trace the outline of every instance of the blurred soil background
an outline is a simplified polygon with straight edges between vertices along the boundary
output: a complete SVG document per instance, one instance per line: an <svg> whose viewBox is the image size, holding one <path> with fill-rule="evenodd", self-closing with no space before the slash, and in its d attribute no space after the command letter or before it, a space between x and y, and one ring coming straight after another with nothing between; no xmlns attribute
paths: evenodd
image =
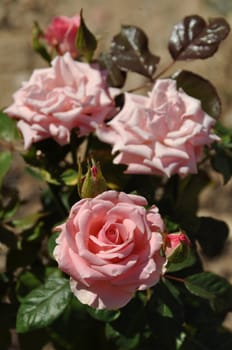
<svg viewBox="0 0 232 350"><path fill-rule="evenodd" d="M4 108L12 102L12 94L20 87L21 82L28 79L34 68L40 68L45 66L44 61L33 52L31 45L31 32L33 21L38 21L42 28L46 27L55 15L61 15L72 16L78 13L83 8L84 17L88 26L99 40L99 51L108 50L111 37L120 31L120 26L124 24L136 25L142 28L148 35L150 48L153 53L161 57L160 70L172 61L167 49L168 39L173 26L186 15L198 14L206 19L213 17L224 16L232 27L232 0L142 0L39 0L0 0L0 108ZM227 278L232 282L232 180L226 186L222 186L222 178L212 173L212 184L202 193L199 214L225 220L230 227L230 237L224 251L219 257L212 259L203 258L205 269L213 271ZM221 98L223 107L222 120L225 125L232 128L232 70L231 66L232 56L232 34L224 41L217 54L206 61L202 60L179 64L179 67L187 69L197 73L210 80L216 88ZM21 197L25 202L25 210L36 210L38 203L36 195L42 190L34 186L32 179L23 172L23 166L21 158L16 153L15 162L9 175L7 181L17 182ZM5 252L4 247L0 245L0 273L4 268ZM136 87L141 81L141 77L137 76L129 79L128 84ZM232 329L232 315L228 315L226 325ZM175 65L173 72L179 68Z"/></svg>

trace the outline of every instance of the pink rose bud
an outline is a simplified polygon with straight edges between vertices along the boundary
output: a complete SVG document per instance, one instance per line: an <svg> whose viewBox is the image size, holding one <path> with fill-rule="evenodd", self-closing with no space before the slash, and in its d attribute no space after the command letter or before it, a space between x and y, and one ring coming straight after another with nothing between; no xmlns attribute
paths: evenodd
<svg viewBox="0 0 232 350"><path fill-rule="evenodd" d="M65 16L59 16L55 17L45 31L44 36L48 44L56 50L58 54L62 55L68 51L72 56L74 58L78 56L78 53L76 47L76 38L77 32L80 26L80 15L69 18Z"/></svg>
<svg viewBox="0 0 232 350"><path fill-rule="evenodd" d="M107 189L107 184L102 174L101 168L99 162L95 163L93 159L91 159L91 165L89 162L87 172L83 178L82 175L82 171L81 166L79 163L78 184L78 191L81 198L92 198L103 192Z"/></svg>
<svg viewBox="0 0 232 350"><path fill-rule="evenodd" d="M167 234L165 238L165 254L168 259L169 262L173 263L177 263L181 262L188 257L189 252L190 250L191 242L185 233L181 232L177 232L179 233L175 233Z"/></svg>

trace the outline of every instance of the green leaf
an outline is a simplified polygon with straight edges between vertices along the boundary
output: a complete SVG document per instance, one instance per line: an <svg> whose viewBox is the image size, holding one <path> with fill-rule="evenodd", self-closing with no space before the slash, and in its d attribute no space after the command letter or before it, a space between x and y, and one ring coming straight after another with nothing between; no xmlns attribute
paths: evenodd
<svg viewBox="0 0 232 350"><path fill-rule="evenodd" d="M121 70L136 72L143 75L147 77L152 77L156 69L156 67L159 62L159 58L151 53L148 48L148 39L146 35L140 28L133 26L122 26L121 32L114 37L111 43L111 53L113 61L116 63Z"/></svg>
<svg viewBox="0 0 232 350"><path fill-rule="evenodd" d="M213 273L209 272L202 272L186 277L184 283L187 289L193 294L202 298L209 300L213 308L221 312L230 311L232 308L232 287L228 281L224 278Z"/></svg>
<svg viewBox="0 0 232 350"><path fill-rule="evenodd" d="M0 211L0 217L3 221L8 222L16 213L19 208L20 204L19 194L17 189L10 187L6 186L4 186L2 195L4 199L3 203L1 203L2 207Z"/></svg>
<svg viewBox="0 0 232 350"><path fill-rule="evenodd" d="M140 334L138 333L131 336L126 336L120 333L116 330L113 328L111 324L107 323L106 326L105 332L106 334L106 338L112 341L116 345L116 349L121 350L127 349L128 350L134 349L138 346L140 338Z"/></svg>
<svg viewBox="0 0 232 350"><path fill-rule="evenodd" d="M16 125L16 120L12 119L5 113L1 111L0 112L0 138L6 141L7 142L11 142L18 141L20 138L20 134L18 129Z"/></svg>
<svg viewBox="0 0 232 350"><path fill-rule="evenodd" d="M146 306L148 310L148 314L151 314L152 318L156 312L161 316L165 317L174 318L176 323L182 324L183 320L183 316L184 317L182 301L181 300L178 289L167 279L163 278L153 289L151 298L148 302Z"/></svg>
<svg viewBox="0 0 232 350"><path fill-rule="evenodd" d="M17 332L24 333L36 329L42 328L47 326L51 324L64 310L70 301L71 293L68 280L64 278L50 276L45 284L31 291L23 301L19 308L17 316L16 325Z"/></svg>
<svg viewBox="0 0 232 350"><path fill-rule="evenodd" d="M104 334L104 324L93 319L86 310L86 305L80 303L73 293L69 304L65 310L62 314L52 325L52 341L55 349L70 350L91 350L96 349L103 350L112 349L107 347Z"/></svg>
<svg viewBox="0 0 232 350"><path fill-rule="evenodd" d="M196 74L186 70L182 70L174 74L173 77L177 82L177 87L182 89L189 95L201 101L202 107L204 111L212 117L216 119L220 117L221 113L221 101L215 88L211 83L211 82Z"/></svg>
<svg viewBox="0 0 232 350"><path fill-rule="evenodd" d="M32 166L28 166L30 165L26 166L26 169L31 175L40 180L43 180L51 184L58 185L60 184L57 180L53 178L51 173L50 173L46 170L45 169Z"/></svg>
<svg viewBox="0 0 232 350"><path fill-rule="evenodd" d="M184 308L181 302L181 298L179 297L178 292L174 285L167 281L166 280L164 284L162 280L152 289L152 295L146 306L147 315L148 323L155 339L155 343L158 349L175 349L176 337L180 332L184 318Z"/></svg>
<svg viewBox="0 0 232 350"><path fill-rule="evenodd" d="M41 285L41 281L31 272L30 271L26 271L19 275L17 279L16 290L16 294L19 301L22 302L27 294L33 290L33 289L38 287Z"/></svg>
<svg viewBox="0 0 232 350"><path fill-rule="evenodd" d="M54 233L49 237L48 242L48 252L50 256L50 257L54 258L53 253L54 250L56 245L56 240L58 237L60 233L61 232L57 232L55 233Z"/></svg>
<svg viewBox="0 0 232 350"><path fill-rule="evenodd" d="M209 182L209 178L207 174L203 172L199 171L197 175L195 175L187 177L180 182L178 197L175 209L177 214L180 211L183 216L184 211L190 215L194 215L196 212L198 208L199 195L201 191L202 191Z"/></svg>
<svg viewBox="0 0 232 350"><path fill-rule="evenodd" d="M2 185L2 183L5 176L9 170L10 168L13 157L11 152L9 151L3 151L5 152L0 152L0 188Z"/></svg>
<svg viewBox="0 0 232 350"><path fill-rule="evenodd" d="M203 171L198 171L198 174L194 175L187 176L182 179L176 175L172 176L165 185L165 189L163 195L159 201L158 204L159 209L163 216L170 218L172 222L179 223L179 227L187 232L185 233L189 234L190 228L193 231L198 223L198 221L196 216L198 208L200 191L201 192L209 182L209 178L207 174ZM191 239L191 233L190 236Z"/></svg>
<svg viewBox="0 0 232 350"><path fill-rule="evenodd" d="M120 315L120 310L99 310L88 307L87 310L87 311L94 319L105 322L111 322L117 319Z"/></svg>
<svg viewBox="0 0 232 350"><path fill-rule="evenodd" d="M78 174L75 170L71 169L68 169L64 171L61 175L61 179L64 184L68 186L73 186L77 185L78 179Z"/></svg>
<svg viewBox="0 0 232 350"><path fill-rule="evenodd" d="M77 32L76 43L76 47L80 54L84 56L86 58L87 62L90 62L97 47L97 41L95 37L90 31L87 27L83 18L83 12L81 9L80 14L81 21L80 22L80 26Z"/></svg>
<svg viewBox="0 0 232 350"><path fill-rule="evenodd" d="M213 328L208 329L202 328L195 330L193 334L190 335L185 338L180 350L216 350L231 350L232 348L232 335L230 330L225 329L224 330L222 326L217 328Z"/></svg>
<svg viewBox="0 0 232 350"><path fill-rule="evenodd" d="M12 222L13 224L18 230L23 231L27 230L31 228L35 225L38 220L46 215L45 213L31 213L33 214L26 215L23 217L18 219L14 219ZM38 237L38 236L40 233L40 231L35 231L32 238L32 234L28 240L33 240L33 237Z"/></svg>
<svg viewBox="0 0 232 350"><path fill-rule="evenodd" d="M222 144L217 145L217 143L214 147L214 148L216 152L212 157L211 159L212 167L223 176L224 184L227 184L230 179L232 175L232 150L226 147Z"/></svg>
<svg viewBox="0 0 232 350"><path fill-rule="evenodd" d="M166 264L167 272L176 272L192 266L195 265L196 261L196 257L194 253L191 251L190 250L188 257L181 262L173 263L168 261L167 266Z"/></svg>
<svg viewBox="0 0 232 350"><path fill-rule="evenodd" d="M219 144L223 143L223 146L228 146L228 144L231 148L232 140L232 129L224 126L220 121L217 121L216 125L215 126L215 130L218 136L220 136L221 140L221 143Z"/></svg>
<svg viewBox="0 0 232 350"><path fill-rule="evenodd" d="M146 322L145 317L144 303L139 298L135 297L124 307L120 310L120 314L115 320L111 322L111 326L112 326L114 330L126 338L131 339L136 339L137 335L141 332L143 331Z"/></svg>
<svg viewBox="0 0 232 350"><path fill-rule="evenodd" d="M214 18L209 20L209 23L206 23L204 19L197 15L192 15L186 17L174 26L169 42L168 48L170 53L174 60L202 59L205 59L211 56L217 51L220 44L222 40L226 38L230 31L230 27L226 20L222 18Z"/></svg>

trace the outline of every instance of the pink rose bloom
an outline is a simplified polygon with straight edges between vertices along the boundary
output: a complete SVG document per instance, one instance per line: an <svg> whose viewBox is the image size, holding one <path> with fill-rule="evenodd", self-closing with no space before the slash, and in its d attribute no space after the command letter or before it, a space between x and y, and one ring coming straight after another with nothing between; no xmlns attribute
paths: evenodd
<svg viewBox="0 0 232 350"><path fill-rule="evenodd" d="M49 45L55 48L58 53L62 55L67 52L71 54L74 59L78 54L75 44L76 35L78 30L80 26L80 15L69 18L65 16L59 16L55 17L45 31L44 36Z"/></svg>
<svg viewBox="0 0 232 350"><path fill-rule="evenodd" d="M73 206L66 222L56 229L62 231L57 239L54 254L61 270L71 276L70 282L71 288L76 297L83 303L99 309L116 309L122 307L129 302L137 290L143 290L156 284L159 280L165 258L161 256L160 251L163 242L161 234L163 230L163 222L156 207L152 207L147 212L144 207L147 203L144 197L113 191L107 191L94 198L82 199Z"/></svg>
<svg viewBox="0 0 232 350"><path fill-rule="evenodd" d="M175 81L170 79L157 80L152 90L147 97L134 94L126 93L124 106L120 112L107 126L101 126L97 131L97 135L102 141L107 142L113 145L112 153L117 153L113 163L129 165L125 172L135 174L153 174L170 176L173 174L178 174L182 176L192 173L197 173L197 162L201 159L204 145L208 145L220 139L210 131L215 121L201 109L201 101L189 96L183 90L177 90Z"/></svg>
<svg viewBox="0 0 232 350"><path fill-rule="evenodd" d="M29 148L32 143L51 137L61 145L67 144L70 139L70 131L74 128L78 128L78 132L79 136L88 134L94 130L97 125L115 113L115 108L114 103L106 84L105 75L98 69L93 67L86 63L78 62L74 61L68 52L63 56L56 57L52 62L52 66L48 68L36 69L29 80L14 94L14 103L4 111L11 117L18 119L18 127L22 132L24 139L25 148Z"/></svg>

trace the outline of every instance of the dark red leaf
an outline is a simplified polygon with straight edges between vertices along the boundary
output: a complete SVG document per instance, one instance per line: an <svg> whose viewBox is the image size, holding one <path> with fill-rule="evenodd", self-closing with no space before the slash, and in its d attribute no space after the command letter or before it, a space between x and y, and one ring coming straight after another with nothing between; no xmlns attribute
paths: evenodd
<svg viewBox="0 0 232 350"><path fill-rule="evenodd" d="M221 111L221 102L216 90L214 86L209 81L198 75L189 71L185 70L175 73L173 77L177 82L177 86L180 87L189 95L200 100L202 105L203 110L207 113L212 117L216 119L220 117Z"/></svg>
<svg viewBox="0 0 232 350"><path fill-rule="evenodd" d="M121 88L124 84L126 79L126 72L121 70L113 60L111 54L106 53L104 54L102 53L99 58L99 62L107 71L107 80L110 86L115 87Z"/></svg>
<svg viewBox="0 0 232 350"><path fill-rule="evenodd" d="M168 48L170 53L174 60L201 59L205 59L213 55L217 50L221 41L225 39L229 33L230 27L226 20L222 18L214 18L210 20L208 25L203 18L197 15L193 15L186 17L180 22L174 26L169 42Z"/></svg>
<svg viewBox="0 0 232 350"><path fill-rule="evenodd" d="M123 26L120 33L116 35L113 39L111 43L111 53L113 60L118 66L121 69L125 71L131 71L136 72L143 75L147 77L152 77L156 69L156 67L159 61L159 57L151 54L148 48L148 39L146 35L140 28L133 26Z"/></svg>

